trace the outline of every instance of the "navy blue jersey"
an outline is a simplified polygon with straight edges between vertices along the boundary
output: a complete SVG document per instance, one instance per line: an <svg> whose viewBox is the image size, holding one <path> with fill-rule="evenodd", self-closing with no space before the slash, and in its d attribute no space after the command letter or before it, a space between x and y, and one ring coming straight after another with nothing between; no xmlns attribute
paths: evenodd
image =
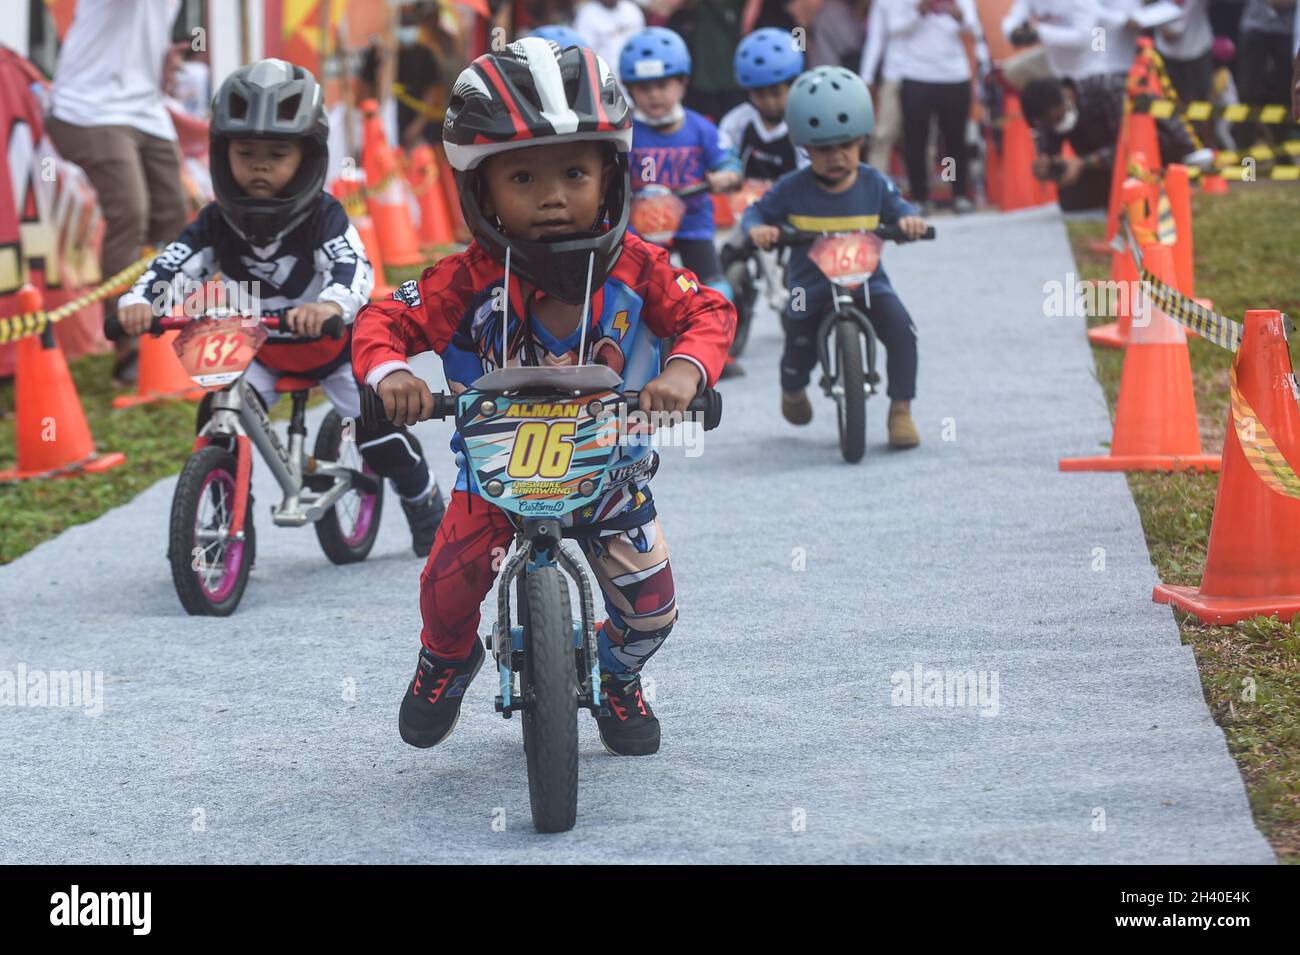
<svg viewBox="0 0 1300 955"><path fill-rule="evenodd" d="M350 324L359 308L367 302L374 285L374 274L359 237L340 202L324 192L315 211L294 229L266 247L255 247L229 224L215 203L205 206L175 241L161 251L118 305L160 303L154 310L164 314L196 287L219 272L227 291L226 305L248 311L274 312L311 302L336 303L342 310L343 321ZM346 346L346 340L295 341L288 333L275 331L257 357L269 366L288 371L302 371L323 366Z"/></svg>
<svg viewBox="0 0 1300 955"><path fill-rule="evenodd" d="M873 229L882 224L893 225L902 217L917 215L915 207L902 197L893 183L873 167L860 162L857 180L851 188L841 193L830 193L818 185L810 167L785 175L757 202L747 209L742 219L742 227L746 233L756 225L788 225L804 231L829 232ZM830 303L830 283L808 256L808 246L796 246L791 249L786 281L791 290L803 288L805 308L800 312L786 310L793 319L818 316ZM873 294L893 291L882 265L869 279L868 286Z"/></svg>

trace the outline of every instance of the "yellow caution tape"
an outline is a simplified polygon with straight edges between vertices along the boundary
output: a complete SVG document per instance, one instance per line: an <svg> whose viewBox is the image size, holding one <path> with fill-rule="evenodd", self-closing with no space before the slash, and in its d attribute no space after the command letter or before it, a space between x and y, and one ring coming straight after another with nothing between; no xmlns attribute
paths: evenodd
<svg viewBox="0 0 1300 955"><path fill-rule="evenodd" d="M1249 464L1264 484L1276 493L1300 500L1300 477L1282 454L1247 400L1238 388L1235 360L1230 370L1231 394L1231 409L1234 426L1243 452Z"/></svg>
<svg viewBox="0 0 1300 955"><path fill-rule="evenodd" d="M1288 125L1294 123L1289 106L1276 104L1254 106L1247 104L1217 105L1206 101L1190 101L1183 103L1166 91L1163 98L1142 94L1133 98L1132 111L1139 113L1147 113L1156 118L1167 118L1177 115L1194 122L1221 119L1234 123L1252 122L1270 125Z"/></svg>
<svg viewBox="0 0 1300 955"><path fill-rule="evenodd" d="M25 337L40 334L48 327L74 314L89 305L131 286L145 270L154 257L154 252L150 252L91 290L50 311L44 311L0 318L0 345Z"/></svg>

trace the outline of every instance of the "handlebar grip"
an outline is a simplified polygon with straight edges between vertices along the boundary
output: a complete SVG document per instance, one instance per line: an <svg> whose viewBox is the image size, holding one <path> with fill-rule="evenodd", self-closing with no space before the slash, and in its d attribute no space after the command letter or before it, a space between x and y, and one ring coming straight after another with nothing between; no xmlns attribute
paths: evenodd
<svg viewBox="0 0 1300 955"><path fill-rule="evenodd" d="M361 403L361 416L364 423L372 425L391 421L386 412L382 400L374 389L368 386L363 386L360 393ZM457 396L440 392L432 392L433 406L429 419L442 419L455 416L458 410Z"/></svg>
<svg viewBox="0 0 1300 955"><path fill-rule="evenodd" d="M345 328L343 320L341 316L332 316L326 320L321 329L321 337L328 337L334 340L342 339Z"/></svg>
<svg viewBox="0 0 1300 955"><path fill-rule="evenodd" d="M722 395L714 389L706 389L703 394L692 400L688 410L695 412L702 412L704 416L703 429L707 431L717 428L720 423L722 412Z"/></svg>
<svg viewBox="0 0 1300 955"><path fill-rule="evenodd" d="M103 333L108 340L115 342L127 336L127 334L121 324L117 313L104 318ZM160 335L163 330L161 326L162 316L154 315L148 333L155 336Z"/></svg>

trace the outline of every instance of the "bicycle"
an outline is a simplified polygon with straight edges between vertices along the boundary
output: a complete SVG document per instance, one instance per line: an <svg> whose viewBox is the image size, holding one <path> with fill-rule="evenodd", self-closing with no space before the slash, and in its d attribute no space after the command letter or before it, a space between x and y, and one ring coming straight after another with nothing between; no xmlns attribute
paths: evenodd
<svg viewBox="0 0 1300 955"><path fill-rule="evenodd" d="M306 455L305 409L309 392L317 380L286 374L276 381L276 393L290 393L292 403L287 446L281 441L257 392L243 378L269 330L278 328L281 318L273 313L259 322L225 309L207 309L202 318L155 317L149 333L180 330L174 346L186 370L199 385L217 389L206 395L199 415L209 412L177 481L170 512L167 554L177 595L187 614L228 617L241 603L256 552L255 527L249 510L253 448L257 449L284 493L281 503L270 511L276 526L313 525L322 550L330 561L340 565L365 560L376 541L383 504L383 483L362 461L351 428L332 408L318 429L312 455ZM341 317L327 319L319 337L341 338L346 329ZM123 332L115 317L105 324L107 337L118 338Z"/></svg>
<svg viewBox="0 0 1300 955"><path fill-rule="evenodd" d="M608 715L601 690L592 584L577 559L561 546L562 538L575 536L560 518L600 499L618 449L619 409L637 407L639 392L621 392L622 378L606 365L582 365L562 367L507 367L484 374L459 396L435 392L430 418L454 417L463 443L471 492L509 514L517 529L513 553L503 564L496 587L497 622L486 643L498 666L499 690L494 707L505 719L521 712L532 817L538 832L568 831L577 823L577 709L586 708L594 716ZM721 421L721 395L709 389L688 406L710 431ZM363 417L384 420L382 400L369 388L363 390ZM575 583L581 604L579 620L572 619L566 575ZM511 623L510 583L515 584L517 625Z"/></svg>
<svg viewBox="0 0 1300 955"><path fill-rule="evenodd" d="M862 288L868 312L870 308L869 279L878 266L880 249L886 239L903 243L911 240L896 226L878 226L875 230L830 233L806 232L783 225L773 248L812 244L809 256L832 284L832 306L819 321L817 329L818 356L823 372L819 385L827 396L835 400L842 458L849 463L859 462L865 453L866 431L866 400L876 392L881 377L876 370L877 339L869 318L855 304L853 297L856 288ZM920 238L933 239L936 231L930 226Z"/></svg>

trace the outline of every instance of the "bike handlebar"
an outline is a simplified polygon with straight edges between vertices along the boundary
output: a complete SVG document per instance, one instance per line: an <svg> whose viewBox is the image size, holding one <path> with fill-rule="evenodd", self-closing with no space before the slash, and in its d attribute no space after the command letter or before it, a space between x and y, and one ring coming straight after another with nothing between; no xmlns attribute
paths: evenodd
<svg viewBox="0 0 1300 955"><path fill-rule="evenodd" d="M778 248L809 244L830 233L815 232L799 230L789 226L780 226L780 235L771 247ZM884 240L902 243L921 240L931 240L935 238L935 228L931 226L916 240L907 237L897 225L882 225L869 231Z"/></svg>
<svg viewBox="0 0 1300 955"><path fill-rule="evenodd" d="M722 408L722 395L713 389L707 389L690 402L687 412L704 414L704 430L714 430L720 423ZM362 419L371 422L385 422L389 420L381 400L373 388L366 386L361 390ZM443 419L455 416L458 410L458 396L440 392L432 392L433 408L428 417L420 420ZM631 406L639 406L639 391L629 391L622 394L623 402Z"/></svg>
<svg viewBox="0 0 1300 955"><path fill-rule="evenodd" d="M182 329L195 319L190 317L162 316L155 315L147 333L156 337L166 331ZM319 336L296 336L303 340L318 340L326 337L336 340L343 338L346 328L341 316L335 315L327 319L323 325ZM127 335L116 314L104 319L104 336L113 342ZM260 319L260 323L270 330L279 330L285 311L281 310L276 312L267 313Z"/></svg>

